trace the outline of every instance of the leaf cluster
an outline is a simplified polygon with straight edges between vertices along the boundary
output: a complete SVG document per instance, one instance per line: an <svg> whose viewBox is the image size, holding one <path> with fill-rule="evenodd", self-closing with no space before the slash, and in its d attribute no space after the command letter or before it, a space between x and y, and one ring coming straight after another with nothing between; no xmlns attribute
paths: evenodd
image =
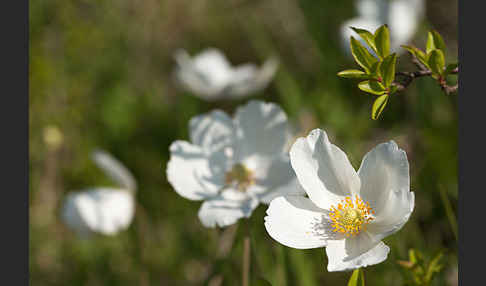
<svg viewBox="0 0 486 286"><path fill-rule="evenodd" d="M427 263L422 255L419 251L414 249L409 249L409 260L405 261L399 260L397 263L404 268L408 272L410 277L407 285L415 285L426 286L430 285L435 275L441 271L443 267L441 260L443 256L443 252L440 252L436 255Z"/></svg>
<svg viewBox="0 0 486 286"><path fill-rule="evenodd" d="M445 59L445 55L446 47L443 39L437 31L433 30L428 32L425 52L414 46L402 45L402 47L408 51L413 56L427 69L431 71L432 77L440 81L443 81L447 75L452 73L458 66L457 62L446 65Z"/></svg>
<svg viewBox="0 0 486 286"><path fill-rule="evenodd" d="M395 79L395 70L397 59L396 53L390 53L390 35L387 25L383 25L376 30L374 34L367 30L351 27L364 41L370 48L373 52L373 54L357 40L351 36L350 46L353 57L356 62L363 70L352 69L339 72L338 76L345 78L351 78L364 80L358 84L358 88L373 95L378 96L375 100L372 107L371 117L375 120L379 117L387 103L389 96L397 91L397 87L393 83Z"/></svg>

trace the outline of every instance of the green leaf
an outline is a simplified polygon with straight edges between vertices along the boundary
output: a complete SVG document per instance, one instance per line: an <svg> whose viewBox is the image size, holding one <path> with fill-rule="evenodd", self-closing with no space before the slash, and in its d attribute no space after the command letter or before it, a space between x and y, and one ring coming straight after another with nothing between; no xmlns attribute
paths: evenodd
<svg viewBox="0 0 486 286"><path fill-rule="evenodd" d="M395 85L391 85L389 93L390 95L395 93L398 89L399 88Z"/></svg>
<svg viewBox="0 0 486 286"><path fill-rule="evenodd" d="M442 252L440 252L432 259L428 266L427 271L425 277L425 281L430 282L431 282L434 275L436 273L440 272L441 268L442 270L443 265L440 264L440 259L441 259L443 255Z"/></svg>
<svg viewBox="0 0 486 286"><path fill-rule="evenodd" d="M370 32L366 30L358 28L352 27L350 28L357 33L368 45L369 46L377 53L377 50L375 44L375 36Z"/></svg>
<svg viewBox="0 0 486 286"><path fill-rule="evenodd" d="M375 43L377 51L377 53L382 59L388 56L390 52L390 38L389 31L387 25L383 25L375 31Z"/></svg>
<svg viewBox="0 0 486 286"><path fill-rule="evenodd" d="M413 55L423 64L428 68L430 69L430 68L427 61L427 57L425 53L421 50L415 47L411 46L402 45L401 47L405 49L411 53Z"/></svg>
<svg viewBox="0 0 486 286"><path fill-rule="evenodd" d="M377 59L371 55L369 51L357 40L353 37L351 35L350 47L351 45L351 51L354 58L359 65L368 73L370 72L370 69L373 64L377 61Z"/></svg>
<svg viewBox="0 0 486 286"><path fill-rule="evenodd" d="M431 51L435 49L439 49L445 52L446 46L441 36L437 31L433 30L434 31L429 31L428 34L426 46L426 52L427 54L431 52Z"/></svg>
<svg viewBox="0 0 486 286"><path fill-rule="evenodd" d="M386 91L385 87L380 83L374 80L365 80L367 81L363 81L358 84L358 88L362 90L363 91L377 95L381 95L385 93Z"/></svg>
<svg viewBox="0 0 486 286"><path fill-rule="evenodd" d="M427 59L428 65L433 73L438 74L436 75L441 75L444 73L445 63L444 55L442 51L437 49L433 49L427 56Z"/></svg>
<svg viewBox="0 0 486 286"><path fill-rule="evenodd" d="M383 76L382 75L381 67L382 63L381 61L377 61L377 62L373 64L370 70L370 79L374 79L378 81L381 81Z"/></svg>
<svg viewBox="0 0 486 286"><path fill-rule="evenodd" d="M371 77L364 72L360 70L351 69L349 70L345 70L337 73L338 76L345 78L352 78L363 79L367 79Z"/></svg>
<svg viewBox="0 0 486 286"><path fill-rule="evenodd" d="M362 268L357 268L359 269L354 270L348 282L347 286L365 286L364 274L363 270L360 269Z"/></svg>
<svg viewBox="0 0 486 286"><path fill-rule="evenodd" d="M445 75L449 74L455 69L458 67L458 63L453 63L448 65L447 65L446 69L444 73Z"/></svg>
<svg viewBox="0 0 486 286"><path fill-rule="evenodd" d="M372 119L374 120L378 119L385 107L387 103L388 99L388 94L386 94L379 96L374 102L372 108Z"/></svg>
<svg viewBox="0 0 486 286"><path fill-rule="evenodd" d="M384 58L382 65L381 63L381 72L383 76L383 83L385 88L389 88L393 82L395 78L395 69L397 58L396 53L394 53Z"/></svg>

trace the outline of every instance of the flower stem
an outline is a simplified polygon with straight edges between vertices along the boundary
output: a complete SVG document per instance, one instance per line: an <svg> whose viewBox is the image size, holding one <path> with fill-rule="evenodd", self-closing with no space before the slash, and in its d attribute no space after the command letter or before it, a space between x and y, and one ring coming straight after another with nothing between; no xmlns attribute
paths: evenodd
<svg viewBox="0 0 486 286"><path fill-rule="evenodd" d="M250 251L251 253L250 246L250 238L248 234L246 234L243 241L244 245L243 254L243 259L242 280L242 285L245 286L249 286L249 282L250 262Z"/></svg>

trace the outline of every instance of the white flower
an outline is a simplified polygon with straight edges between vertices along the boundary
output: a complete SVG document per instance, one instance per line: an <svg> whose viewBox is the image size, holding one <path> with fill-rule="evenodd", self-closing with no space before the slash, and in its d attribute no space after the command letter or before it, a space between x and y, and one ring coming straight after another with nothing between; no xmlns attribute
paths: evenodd
<svg viewBox="0 0 486 286"><path fill-rule="evenodd" d="M182 85L186 89L192 92L196 95L207 100L213 100L225 98L237 98L249 95L260 90L264 89L273 77L277 69L277 61L273 58L266 61L263 66L259 68L253 64L246 64L235 67L232 67L223 54L218 49L210 48L201 52L192 59L185 50L178 50L175 54L175 59L177 63L177 67L175 73L177 79Z"/></svg>
<svg viewBox="0 0 486 286"><path fill-rule="evenodd" d="M192 200L205 200L199 211L199 218L205 227L226 226L233 224L240 218L249 217L260 202L267 204L276 196L288 194L304 194L290 165L289 158L284 149L289 139L288 126L286 114L275 104L258 101L251 101L237 110L233 120L225 113L218 110L192 118L189 125L191 143L179 140L172 143L170 147L171 157L167 166L167 178L177 193L185 198Z"/></svg>
<svg viewBox="0 0 486 286"><path fill-rule="evenodd" d="M113 235L124 229L128 228L133 218L135 209L134 194L136 187L136 182L131 174L120 162L104 151L95 151L93 154L93 159L98 166L119 185L119 188L105 187L98 187L70 193L66 196L62 209L62 218L67 225L69 227L82 237L87 237L95 233L100 233L106 235Z"/></svg>
<svg viewBox="0 0 486 286"><path fill-rule="evenodd" d="M276 198L270 203L265 220L265 226L270 236L282 244L293 248L304 249L326 247L328 259L328 271L343 271L380 263L387 258L389 248L381 240L399 230L408 220L414 207L414 193L409 191L409 166L405 152L397 147L396 143L392 141L380 144L365 155L358 172L354 170L345 153L336 146L330 143L326 133L319 129L314 129L306 138L301 137L293 145L290 151L290 161L299 181L309 198L298 196L284 196Z"/></svg>
<svg viewBox="0 0 486 286"><path fill-rule="evenodd" d="M373 33L378 27L387 23L390 31L391 45L392 52L403 53L407 51L399 46L402 45L407 45L414 35L418 28L421 20L424 16L425 4L423 0L356 0L358 16L347 21L341 25L341 32L342 44L350 55L350 37L353 36L364 43L358 35L350 27L365 29Z"/></svg>

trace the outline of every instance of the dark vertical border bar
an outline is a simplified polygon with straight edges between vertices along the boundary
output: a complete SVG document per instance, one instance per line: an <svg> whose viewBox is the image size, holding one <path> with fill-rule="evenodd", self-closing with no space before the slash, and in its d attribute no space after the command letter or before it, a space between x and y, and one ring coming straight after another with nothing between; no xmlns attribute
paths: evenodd
<svg viewBox="0 0 486 286"><path fill-rule="evenodd" d="M458 204L459 236L459 285L486 285L484 256L485 252L485 242L486 238L484 230L483 215L486 209L486 188L484 183L486 176L485 164L486 160L486 120L485 115L486 106L484 102L486 97L485 80L485 45L483 39L484 21L484 1L470 1L458 0L459 4L459 68L460 66L458 99L459 113L459 200Z"/></svg>
<svg viewBox="0 0 486 286"><path fill-rule="evenodd" d="M29 201L28 190L28 165L29 159L28 128L28 79L29 27L28 0L2 2L0 22L0 29L2 37L0 48L2 57L1 66L2 73L1 96L2 100L0 116L1 132L1 163L2 167L1 186L2 197L0 210L1 224L1 246L2 259L6 265L2 268L2 284L9 285L28 285L29 281L28 262L29 257L28 252L29 247L28 232L28 212Z"/></svg>

